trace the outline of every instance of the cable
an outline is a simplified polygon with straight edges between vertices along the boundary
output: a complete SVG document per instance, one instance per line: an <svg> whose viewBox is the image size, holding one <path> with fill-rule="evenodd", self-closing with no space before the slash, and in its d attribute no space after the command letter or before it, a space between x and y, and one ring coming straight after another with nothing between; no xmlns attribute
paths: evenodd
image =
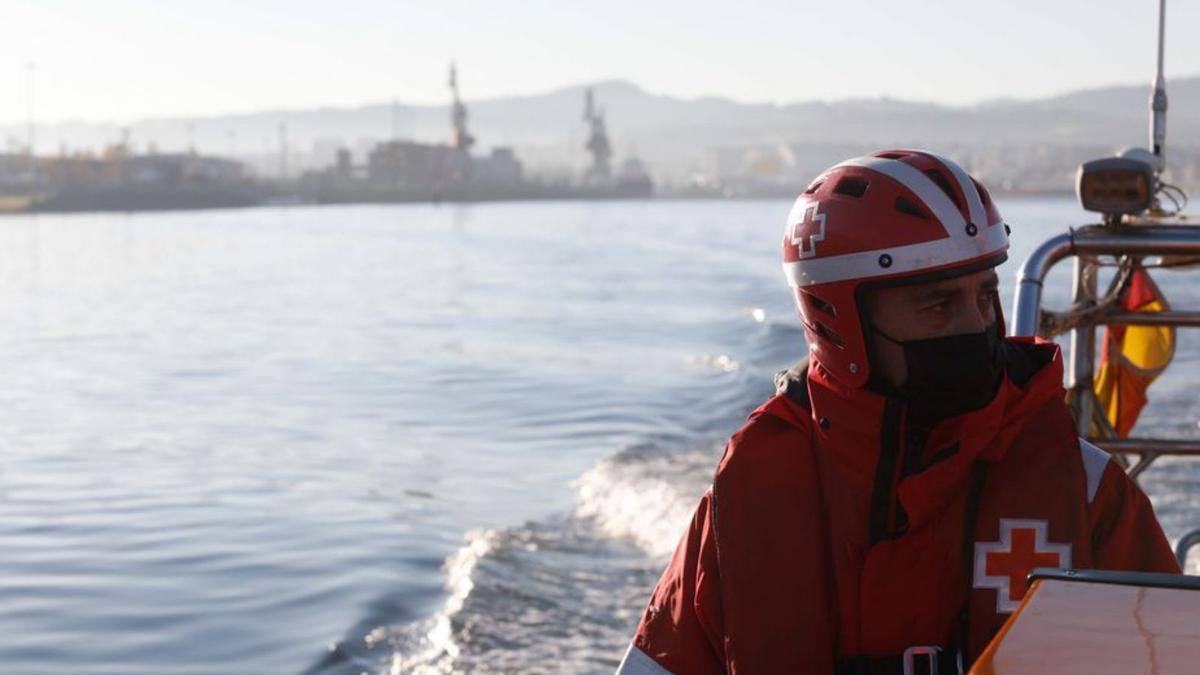
<svg viewBox="0 0 1200 675"><path fill-rule="evenodd" d="M1155 196L1162 195L1173 203L1174 209L1166 215L1176 215L1182 212L1188 202L1188 198L1185 192L1178 186L1164 182L1160 180L1155 191Z"/></svg>

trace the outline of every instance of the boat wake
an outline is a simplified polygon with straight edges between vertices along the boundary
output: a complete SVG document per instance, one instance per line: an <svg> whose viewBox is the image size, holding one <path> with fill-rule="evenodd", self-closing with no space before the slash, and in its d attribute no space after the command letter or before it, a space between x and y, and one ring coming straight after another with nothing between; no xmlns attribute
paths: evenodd
<svg viewBox="0 0 1200 675"><path fill-rule="evenodd" d="M573 481L575 505L570 509L512 527L474 531L444 564L445 601L433 615L417 622L380 627L335 645L328 659L313 671L324 675L372 672L391 674L492 673L611 673L619 663L653 587L712 477L727 437L772 390L772 373L803 344L796 326L754 318L758 327L738 355L689 357L685 365L709 367L719 375L676 393L668 405L682 418L662 418L662 431L603 459Z"/></svg>
<svg viewBox="0 0 1200 675"><path fill-rule="evenodd" d="M610 672L614 670L646 603L647 595L709 481L720 452L719 446L676 454L658 446L640 445L601 462L576 481L577 505L572 513L510 529L475 532L446 564L448 599L438 615L416 626L401 627L385 637L393 653L384 673L509 672Z"/></svg>

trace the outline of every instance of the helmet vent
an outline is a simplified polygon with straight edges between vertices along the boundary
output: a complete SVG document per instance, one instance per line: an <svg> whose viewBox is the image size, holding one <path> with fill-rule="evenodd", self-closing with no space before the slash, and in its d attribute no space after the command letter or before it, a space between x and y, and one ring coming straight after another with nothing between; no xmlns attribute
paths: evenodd
<svg viewBox="0 0 1200 675"><path fill-rule="evenodd" d="M897 160L906 157L910 153L894 152L888 152L877 155L881 158Z"/></svg>
<svg viewBox="0 0 1200 675"><path fill-rule="evenodd" d="M925 174L946 193L955 207L961 210L962 206L954 192L948 179L939 171L932 169L925 171Z"/></svg>
<svg viewBox="0 0 1200 675"><path fill-rule="evenodd" d="M822 323L817 322L815 325L815 329L818 334L839 348L844 348L844 343L841 337Z"/></svg>
<svg viewBox="0 0 1200 675"><path fill-rule="evenodd" d="M806 294L809 301L813 308L823 313L832 318L836 318L836 311L833 305L811 294Z"/></svg>
<svg viewBox="0 0 1200 675"><path fill-rule="evenodd" d="M928 220L928 215L915 204L909 200L903 197L898 197L895 202L894 206L897 211L904 214L915 217Z"/></svg>
<svg viewBox="0 0 1200 675"><path fill-rule="evenodd" d="M866 180L848 177L841 180L834 189L834 193L845 195L857 198L861 198L869 185Z"/></svg>
<svg viewBox="0 0 1200 675"><path fill-rule="evenodd" d="M812 183L804 192L804 194L811 194L817 191L824 182L819 180Z"/></svg>

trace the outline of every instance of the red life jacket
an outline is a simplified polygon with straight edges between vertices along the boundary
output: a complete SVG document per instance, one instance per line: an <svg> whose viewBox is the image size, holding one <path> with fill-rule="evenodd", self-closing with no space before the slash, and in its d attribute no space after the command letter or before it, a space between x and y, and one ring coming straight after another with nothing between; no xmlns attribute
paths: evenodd
<svg viewBox="0 0 1200 675"><path fill-rule="evenodd" d="M1034 566L1178 572L1178 566L1146 496L1103 451L1080 440L1063 401L1061 354L1054 343L1018 337L1005 342L1007 374L994 400L982 409L937 423L927 434L917 470L905 470L905 413L902 402L860 389L845 389L816 365L790 378L731 439L714 479L653 593L620 673L830 673L847 671L846 663L900 655L913 645L963 650L968 667L1023 597L1026 575Z"/></svg>

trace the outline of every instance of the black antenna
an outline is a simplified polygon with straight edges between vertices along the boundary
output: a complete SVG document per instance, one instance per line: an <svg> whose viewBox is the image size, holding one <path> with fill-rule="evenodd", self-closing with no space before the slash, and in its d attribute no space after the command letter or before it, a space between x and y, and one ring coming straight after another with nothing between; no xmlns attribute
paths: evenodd
<svg viewBox="0 0 1200 675"><path fill-rule="evenodd" d="M1165 0L1160 0L1157 61L1157 66L1153 92L1150 100L1151 116L1150 140L1152 151L1157 160L1156 171L1160 173L1165 169L1166 116L1168 105L1163 68L1164 54Z"/></svg>
<svg viewBox="0 0 1200 675"><path fill-rule="evenodd" d="M35 137L36 131L34 102L36 66L35 62L26 63L27 74L27 100L28 116L27 145L29 177L32 186L36 186L37 180L37 164L35 154Z"/></svg>

